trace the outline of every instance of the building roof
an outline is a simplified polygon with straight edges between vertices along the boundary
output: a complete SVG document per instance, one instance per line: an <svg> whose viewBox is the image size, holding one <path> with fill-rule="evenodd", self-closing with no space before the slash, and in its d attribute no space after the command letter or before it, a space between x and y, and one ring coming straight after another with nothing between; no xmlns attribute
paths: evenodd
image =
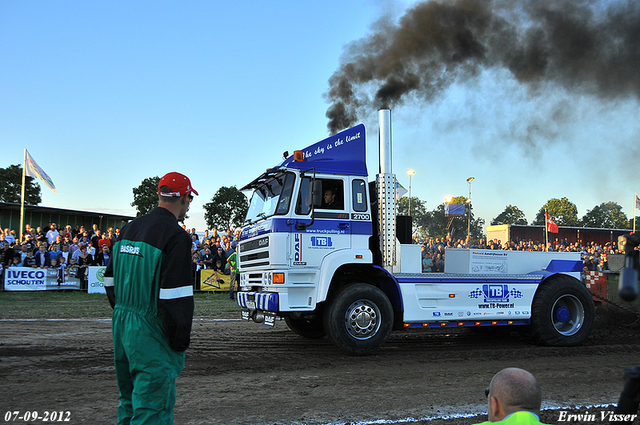
<svg viewBox="0 0 640 425"><path fill-rule="evenodd" d="M88 211L67 209L25 204L25 211L36 212L46 214L65 214L102 217L113 219L120 219L126 221L132 220L137 217L132 216L101 212ZM0 202L0 209L5 210L19 211L21 205L17 203Z"/></svg>

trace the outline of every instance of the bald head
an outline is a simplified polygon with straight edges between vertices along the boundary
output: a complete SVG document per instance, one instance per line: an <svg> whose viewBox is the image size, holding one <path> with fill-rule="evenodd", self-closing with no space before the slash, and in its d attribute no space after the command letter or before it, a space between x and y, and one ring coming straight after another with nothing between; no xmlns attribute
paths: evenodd
<svg viewBox="0 0 640 425"><path fill-rule="evenodd" d="M522 369L516 368L506 368L497 373L493 378L490 384L489 401L489 420L499 420L512 413L519 411L528 411L539 415L542 399L540 385L534 376L530 373ZM498 399L498 408L492 412L491 406L492 398Z"/></svg>

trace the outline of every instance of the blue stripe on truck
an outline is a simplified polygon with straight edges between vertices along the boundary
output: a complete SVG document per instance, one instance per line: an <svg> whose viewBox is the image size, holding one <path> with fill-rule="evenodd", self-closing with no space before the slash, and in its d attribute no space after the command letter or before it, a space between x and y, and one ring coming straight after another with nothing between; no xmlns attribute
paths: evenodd
<svg viewBox="0 0 640 425"><path fill-rule="evenodd" d="M550 261L550 262L546 269L547 272L553 272L557 273L562 272L581 272L583 268L583 262L580 260L561 260L555 259Z"/></svg>
<svg viewBox="0 0 640 425"><path fill-rule="evenodd" d="M278 310L278 304L279 298L277 293L255 292L239 292L237 295L237 301L238 305L242 307L247 308L247 303L251 299L255 300L256 308L262 310L277 312Z"/></svg>

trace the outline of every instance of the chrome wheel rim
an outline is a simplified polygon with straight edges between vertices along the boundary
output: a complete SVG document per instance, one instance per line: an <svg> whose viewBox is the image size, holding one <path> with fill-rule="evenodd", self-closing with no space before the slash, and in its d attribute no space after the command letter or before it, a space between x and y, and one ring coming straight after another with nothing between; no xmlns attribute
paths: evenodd
<svg viewBox="0 0 640 425"><path fill-rule="evenodd" d="M360 340L365 340L375 336L380 327L380 311L377 305L368 300L358 300L350 305L345 314L345 325L348 332L353 338Z"/></svg>

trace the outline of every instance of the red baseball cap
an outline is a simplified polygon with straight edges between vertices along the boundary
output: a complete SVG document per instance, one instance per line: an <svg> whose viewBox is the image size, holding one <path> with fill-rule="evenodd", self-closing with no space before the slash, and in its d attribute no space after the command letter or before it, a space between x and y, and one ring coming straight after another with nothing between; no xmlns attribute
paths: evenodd
<svg viewBox="0 0 640 425"><path fill-rule="evenodd" d="M160 180L158 187L158 194L162 196L171 197L179 197L192 193L199 194L191 185L191 183L188 177L180 173L174 172L170 172L163 176ZM171 191L167 193L160 192L160 187L167 186Z"/></svg>

